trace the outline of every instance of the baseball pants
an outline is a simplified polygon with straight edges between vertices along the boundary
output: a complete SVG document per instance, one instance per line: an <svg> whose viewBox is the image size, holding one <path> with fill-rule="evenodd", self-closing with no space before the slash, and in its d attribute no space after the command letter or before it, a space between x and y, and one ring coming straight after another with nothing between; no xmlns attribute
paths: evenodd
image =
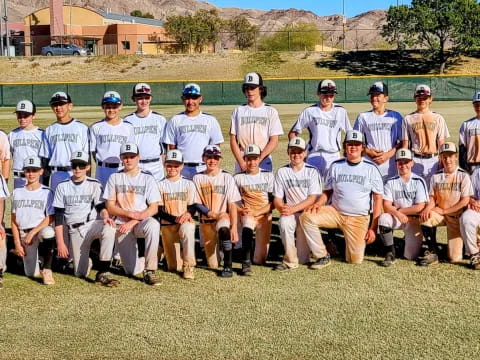
<svg viewBox="0 0 480 360"><path fill-rule="evenodd" d="M447 226L448 253L448 259L452 262L458 262L462 260L463 256L463 243L460 230L460 215L451 216L447 215L443 216L434 211L432 211L429 219L421 224L423 226L430 227L443 226Z"/></svg>
<svg viewBox="0 0 480 360"><path fill-rule="evenodd" d="M393 156L387 161L381 164L375 164L379 170L382 176L382 180L384 184L388 179L397 175L397 170L395 162L395 156ZM373 162L373 160L367 156L366 157L367 159Z"/></svg>
<svg viewBox="0 0 480 360"><path fill-rule="evenodd" d="M107 182L111 174L118 172L120 168L119 167L115 168L111 168L100 166L97 165L95 172L95 178L101 183L103 188L105 188Z"/></svg>
<svg viewBox="0 0 480 360"><path fill-rule="evenodd" d="M469 209L464 212L460 218L460 230L466 249L467 255L471 255L476 254L480 251L480 212L475 211L471 209Z"/></svg>
<svg viewBox="0 0 480 360"><path fill-rule="evenodd" d="M72 172L62 171L53 171L50 178L50 187L52 191L55 191L56 188L59 183L70 178L72 176Z"/></svg>
<svg viewBox="0 0 480 360"><path fill-rule="evenodd" d="M403 230L405 235L405 242L404 257L409 260L413 260L417 259L420 254L421 250L423 237L421 229L420 222L418 217L410 217L409 215L409 220L406 224L402 224L397 218L392 215L388 213L383 213L379 218L378 223L378 227L382 226L394 230ZM383 244L389 246L394 245L393 244Z"/></svg>
<svg viewBox="0 0 480 360"><path fill-rule="evenodd" d="M181 172L181 175L185 178L191 180L193 179L194 175L203 171L206 169L206 166L202 164L203 165L193 166L184 166Z"/></svg>
<svg viewBox="0 0 480 360"><path fill-rule="evenodd" d="M414 155L414 164L412 168L412 172L422 177L426 182L428 187L430 183L430 178L439 170L438 163L438 155L431 158L425 159L427 158L420 158Z"/></svg>
<svg viewBox="0 0 480 360"><path fill-rule="evenodd" d="M14 180L13 185L14 185L14 189L21 188L25 186L27 182L24 176L14 176ZM39 180L40 183L43 183L43 176L41 176ZM13 171L16 172L18 171Z"/></svg>
<svg viewBox="0 0 480 360"><path fill-rule="evenodd" d="M185 222L187 223L172 225L161 225L161 231L163 244L164 254L166 258L168 270L171 271L181 271L183 266L196 266L195 249L195 223L191 222Z"/></svg>
<svg viewBox="0 0 480 360"><path fill-rule="evenodd" d="M38 234L34 237L31 243L27 245L23 242L25 237L28 233L23 230L19 230L21 242L25 250L25 256L23 257L24 271L26 276L31 277L36 277L40 275L39 260L38 248L43 239L55 239L55 231L51 226L47 226L42 228ZM52 252L53 250L53 243L52 245Z"/></svg>
<svg viewBox="0 0 480 360"><path fill-rule="evenodd" d="M301 216L301 224L305 232L305 236L310 243L322 238L319 227L323 228L332 229L338 228L343 232L345 239L346 262L354 264L359 264L363 261L366 244L365 237L367 232L370 219L369 215L359 216L350 216L339 213L336 209L331 206L324 206L316 213L303 213ZM323 247L324 249L323 241L320 240Z"/></svg>
<svg viewBox="0 0 480 360"><path fill-rule="evenodd" d="M158 252L160 232L160 224L154 219L150 217L143 220L134 227L133 230L126 234L122 234L117 231L115 237L115 245L117 246L126 274L131 275L135 275L140 273L145 270L157 270L158 264ZM144 261L138 257L138 253L137 238L145 238L145 257Z"/></svg>
<svg viewBox="0 0 480 360"><path fill-rule="evenodd" d="M70 250L71 248L74 267L74 274L78 277L87 277L90 269L91 260L89 256L92 242L96 239L100 239L100 261L111 261L116 229L109 225L105 225L102 220L92 220L77 228L72 228L68 227L70 240Z"/></svg>
<svg viewBox="0 0 480 360"><path fill-rule="evenodd" d="M261 170L272 172L273 170L273 164L272 159L270 154L269 156L263 159L259 166ZM235 167L234 169L235 173L238 173L242 171L240 168L239 164L236 162L235 163ZM243 153L242 151L242 155L243 157Z"/></svg>
<svg viewBox="0 0 480 360"><path fill-rule="evenodd" d="M139 166L141 170L146 171L152 174L155 178L157 182L161 181L164 177L164 166L161 159L160 160L152 162L143 162L143 160L139 160Z"/></svg>
<svg viewBox="0 0 480 360"><path fill-rule="evenodd" d="M322 178L324 180L332 163L340 158L340 152L333 152L317 151L315 152L310 152L307 157L306 163L317 168Z"/></svg>
<svg viewBox="0 0 480 360"><path fill-rule="evenodd" d="M220 252L220 243L218 233L221 228L226 228L230 231L230 220L226 212L218 221L210 223L200 223L200 231L202 236L204 240L204 245L205 253L207 261L209 268L216 269L219 267L219 263L221 259ZM233 250L231 248L224 250ZM230 240L230 247L232 244Z"/></svg>
<svg viewBox="0 0 480 360"><path fill-rule="evenodd" d="M272 222L272 213L256 216L258 217L250 216L241 216L240 219L241 224L240 229L241 229L240 234L243 228L248 228L255 232L255 246L253 259L253 263L261 265L265 263L268 255L270 241Z"/></svg>

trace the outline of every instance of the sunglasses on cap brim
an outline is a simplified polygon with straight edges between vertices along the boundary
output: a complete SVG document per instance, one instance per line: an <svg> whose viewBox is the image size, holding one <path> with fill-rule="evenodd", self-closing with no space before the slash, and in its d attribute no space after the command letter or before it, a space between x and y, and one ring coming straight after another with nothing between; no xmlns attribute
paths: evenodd
<svg viewBox="0 0 480 360"><path fill-rule="evenodd" d="M219 150L215 149L211 150L208 150L204 151L203 156L207 156L205 157L212 156L217 156L221 157L221 152Z"/></svg>

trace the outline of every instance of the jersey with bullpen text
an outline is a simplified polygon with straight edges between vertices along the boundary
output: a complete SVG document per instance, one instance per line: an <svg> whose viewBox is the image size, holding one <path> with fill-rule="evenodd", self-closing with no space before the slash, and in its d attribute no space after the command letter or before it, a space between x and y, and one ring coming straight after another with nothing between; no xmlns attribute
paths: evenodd
<svg viewBox="0 0 480 360"><path fill-rule="evenodd" d="M193 180L201 203L207 207L211 211L218 213L225 213L228 209L228 205L242 200L241 199L237 186L232 176L228 173L224 171L220 171L216 176L209 176L204 172L194 175Z"/></svg>
<svg viewBox="0 0 480 360"><path fill-rule="evenodd" d="M219 144L224 142L224 140L219 123L212 115L202 112L198 115L194 117L189 117L183 112L172 117L166 126L164 142L170 145L176 145L177 149L182 152L185 162L197 163L201 163L203 150L208 145Z"/></svg>
<svg viewBox="0 0 480 360"><path fill-rule="evenodd" d="M96 152L96 160L99 161L109 163L120 163L120 146L128 142L135 142L133 133L134 131L133 127L130 123L122 121L116 125L110 125L104 118L90 126L90 152Z"/></svg>
<svg viewBox="0 0 480 360"><path fill-rule="evenodd" d="M44 131L38 127L30 130L23 129L19 127L11 131L8 136L12 154L13 164L12 168L16 171L23 171L23 163L26 158L34 156L38 157L44 134Z"/></svg>
<svg viewBox="0 0 480 360"><path fill-rule="evenodd" d="M410 141L410 147L413 152L419 154L435 154L438 150L437 144L438 140L443 140L451 136L450 135L445 120L440 114L434 112L430 112L422 114L415 112L405 116L402 126L402 140L406 140Z"/></svg>
<svg viewBox="0 0 480 360"><path fill-rule="evenodd" d="M352 129L348 117L346 110L342 107L338 105L334 105L330 111L322 111L317 103L307 108L302 112L291 130L299 134L301 133L303 129L308 129L311 136L309 143L309 152L323 151L328 152L337 152L340 150L341 130L345 132Z"/></svg>
<svg viewBox="0 0 480 360"><path fill-rule="evenodd" d="M474 193L474 195L473 195L476 200L480 200L480 167L478 168L476 168L471 176L471 180Z"/></svg>
<svg viewBox="0 0 480 360"><path fill-rule="evenodd" d="M467 172L458 167L453 173L449 174L445 173L443 169L439 171L430 178L430 192L429 194L435 198L435 204L442 209L447 209L458 203L462 197L466 197L474 195L470 177ZM457 215L463 211L461 208L457 213L449 215Z"/></svg>
<svg viewBox="0 0 480 360"><path fill-rule="evenodd" d="M459 132L459 145L464 145L467 151L467 163L480 163L480 120L475 117L462 123Z"/></svg>
<svg viewBox="0 0 480 360"><path fill-rule="evenodd" d="M103 202L101 198L102 190L101 184L98 180L88 177L81 183L74 183L71 178L59 183L55 191L53 207L65 209L64 210L65 221L67 225L80 223L97 219L97 213L95 206Z"/></svg>
<svg viewBox="0 0 480 360"><path fill-rule="evenodd" d="M234 178L240 193L244 205L245 205L252 209L261 209L269 204L269 193L272 194L273 192L274 177L272 172L262 171L257 174L250 174L243 172L236 174Z"/></svg>
<svg viewBox="0 0 480 360"><path fill-rule="evenodd" d="M413 173L412 174L406 183L400 176L398 176L388 179L384 187L384 194L383 199L391 202L397 208L407 208L420 203L425 203L429 201L429 198L426 184L423 178Z"/></svg>
<svg viewBox="0 0 480 360"><path fill-rule="evenodd" d="M277 110L273 107L263 103L260 107L252 107L246 104L238 107L232 112L230 134L235 135L238 143L241 150L244 150L248 144L257 144L262 151L267 144L271 136L278 136L283 134L283 130Z"/></svg>
<svg viewBox="0 0 480 360"><path fill-rule="evenodd" d="M360 113L355 121L353 128L363 133L365 137L366 147L382 151L388 151L395 147L400 142L402 135L402 117L397 111L386 110L384 114L378 115L372 110L371 111Z"/></svg>
<svg viewBox="0 0 480 360"><path fill-rule="evenodd" d="M70 166L70 159L73 152L78 151L83 151L89 153L88 127L83 123L73 118L69 123L63 123L55 122L46 128L42 143L39 152L39 156L50 159L49 166Z"/></svg>
<svg viewBox="0 0 480 360"><path fill-rule="evenodd" d="M295 205L305 200L310 195L318 195L322 192L320 175L317 169L305 163L304 162L303 168L297 171L294 171L290 164L282 167L278 169L275 175L273 195L275 197L284 199L287 205Z"/></svg>
<svg viewBox="0 0 480 360"><path fill-rule="evenodd" d="M187 212L187 208L188 206L198 202L197 193L193 181L183 178L173 181L166 178L158 183L158 185L160 196L159 206L163 206L166 213L177 217Z"/></svg>
<svg viewBox="0 0 480 360"><path fill-rule="evenodd" d="M12 211L15 215L16 223L20 229L30 229L39 225L44 219L46 217L54 214L54 210L53 205L54 195L51 189L42 185L41 187L35 190L29 190L25 187L14 189L12 196Z"/></svg>
<svg viewBox="0 0 480 360"><path fill-rule="evenodd" d="M122 170L111 175L107 182L103 196L105 201L115 201L115 204L124 210L133 211L144 211L150 204L160 202L160 195L157 183L153 175L152 174L141 171L135 176L130 176ZM120 223L128 221L128 219L117 217L116 222Z"/></svg>
<svg viewBox="0 0 480 360"><path fill-rule="evenodd" d="M345 215L352 216L364 216L369 214L372 204L372 193L383 194L383 184L382 177L376 165L368 160L363 159L358 163L354 164L349 162L344 158L333 163L325 179L325 190L333 190L332 199L332 205L336 210Z"/></svg>

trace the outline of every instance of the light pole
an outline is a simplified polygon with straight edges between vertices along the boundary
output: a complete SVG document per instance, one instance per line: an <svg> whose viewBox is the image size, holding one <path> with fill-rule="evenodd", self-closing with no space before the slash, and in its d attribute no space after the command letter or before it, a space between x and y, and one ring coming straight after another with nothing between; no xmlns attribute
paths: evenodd
<svg viewBox="0 0 480 360"><path fill-rule="evenodd" d="M0 52L1 56L4 56L4 50L3 33L3 23L2 8L2 4L0 1Z"/></svg>
<svg viewBox="0 0 480 360"><path fill-rule="evenodd" d="M3 19L5 24L6 42L6 55L9 56L10 56L10 37L8 25L8 13L7 4L6 0L3 1L4 9L4 15Z"/></svg>
<svg viewBox="0 0 480 360"><path fill-rule="evenodd" d="M343 21L343 51L345 51L346 33L346 24L345 7L345 0L342 0L343 8L342 12L343 16L342 23Z"/></svg>

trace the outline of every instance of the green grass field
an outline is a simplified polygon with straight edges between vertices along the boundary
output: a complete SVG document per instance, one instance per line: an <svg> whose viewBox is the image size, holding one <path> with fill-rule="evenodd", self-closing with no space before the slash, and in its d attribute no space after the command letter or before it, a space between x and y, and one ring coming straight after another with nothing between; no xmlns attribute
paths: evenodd
<svg viewBox="0 0 480 360"><path fill-rule="evenodd" d="M381 257L368 256L362 265L349 265L336 258L331 266L320 271L313 271L303 267L287 273L276 273L269 267L254 267L254 276L250 278L236 276L232 279L219 279L213 271L197 268L195 281L185 281L178 275L159 271L163 286L151 288L136 280L119 277L121 284L118 288L103 288L68 275L55 274L57 285L49 288L25 277L6 273L5 287L0 293L0 358L117 358L214 359L221 358L244 359L301 359L324 358L387 359L412 358L433 359L478 357L480 332L478 311L480 304L478 287L480 274L467 268L467 261L460 265L442 264L429 268L422 268L402 259L392 269L378 266ZM434 102L433 109L443 114L447 121L453 141L457 142L460 123L473 115L470 102ZM286 133L306 104L277 105ZM228 133L230 114L234 106L205 106L203 110L216 115L221 124L224 136ZM101 108L75 108L73 114L88 124L102 117ZM0 110L1 127L7 131L17 126L12 107ZM273 157L276 168L287 162L285 135ZM49 109L39 109L36 122L43 128L55 119ZM352 123L358 113L369 108L369 103L343 105L347 108ZM392 103L390 107L405 114L413 110L413 103ZM224 168L231 171L233 167L232 155L225 145ZM155 107L168 118L182 107ZM444 241L445 231L441 230L438 238Z"/></svg>

